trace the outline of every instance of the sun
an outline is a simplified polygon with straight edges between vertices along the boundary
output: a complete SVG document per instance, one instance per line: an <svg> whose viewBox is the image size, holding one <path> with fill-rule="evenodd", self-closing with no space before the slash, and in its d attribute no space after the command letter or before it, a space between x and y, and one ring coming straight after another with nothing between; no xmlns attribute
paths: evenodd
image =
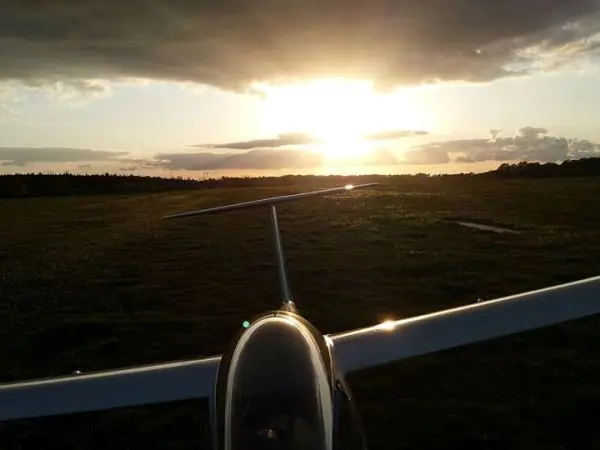
<svg viewBox="0 0 600 450"><path fill-rule="evenodd" d="M407 91L398 91L386 94L375 93L372 82L340 79L322 79L287 85L271 85L259 84L254 87L264 94L262 117L263 131L269 134L279 134L289 132L301 132L309 134L318 140L317 146L328 159L345 159L359 157L368 153L373 149L374 143L368 140L368 135L382 131L402 129L413 130L426 128L426 117Z"/></svg>

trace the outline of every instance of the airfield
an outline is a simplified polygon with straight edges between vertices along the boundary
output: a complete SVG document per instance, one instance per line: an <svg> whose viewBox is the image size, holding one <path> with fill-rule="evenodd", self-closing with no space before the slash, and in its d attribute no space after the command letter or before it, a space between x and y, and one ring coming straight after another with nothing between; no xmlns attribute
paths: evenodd
<svg viewBox="0 0 600 450"><path fill-rule="evenodd" d="M326 178L322 184L244 188L213 188L148 194L0 199L0 382L109 369L211 355L222 352L243 321L280 303L268 214L263 209L163 222L166 214L328 187ZM390 177L373 189L278 206L293 295L301 312L324 334L367 326L392 318L409 317L600 274L600 182L592 177L513 180L461 176L453 177ZM599 317L587 319L406 360L351 375L348 379L359 407L371 449L446 449L450 447L495 449L539 449L600 448L596 422L600 394ZM207 436L207 410L205 401L184 402L0 424L1 449L196 449Z"/></svg>

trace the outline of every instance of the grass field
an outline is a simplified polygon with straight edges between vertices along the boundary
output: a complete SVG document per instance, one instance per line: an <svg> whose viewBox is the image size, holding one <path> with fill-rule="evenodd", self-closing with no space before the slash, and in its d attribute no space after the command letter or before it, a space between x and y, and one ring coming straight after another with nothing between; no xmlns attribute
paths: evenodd
<svg viewBox="0 0 600 450"><path fill-rule="evenodd" d="M175 221L160 221L163 214L293 192L301 188L213 189L148 195L0 200L0 382L112 368L210 355L222 351L243 320L278 305L277 280L266 211L257 210ZM471 177L418 179L397 177L377 189L290 204L278 208L294 294L301 312L324 333L371 325L389 317L402 318L600 274L600 182L593 179L559 179L507 181ZM600 448L596 417L600 394L600 319L596 317L407 360L352 375L349 380L360 408L371 449L445 449L449 448L532 449ZM0 449L198 449L206 430L207 410L203 400L0 424ZM522 234L501 234L467 229L452 222L455 218L521 230Z"/></svg>

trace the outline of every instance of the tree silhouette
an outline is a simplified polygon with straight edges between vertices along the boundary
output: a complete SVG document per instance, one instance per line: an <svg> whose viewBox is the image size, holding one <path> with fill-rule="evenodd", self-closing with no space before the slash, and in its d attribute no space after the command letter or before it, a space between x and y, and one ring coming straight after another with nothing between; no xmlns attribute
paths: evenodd
<svg viewBox="0 0 600 450"><path fill-rule="evenodd" d="M411 175L354 175L350 176L334 175L298 175L247 177L231 177L211 178L206 170L200 174L199 179L178 177L169 178L105 173L101 174L47 174L37 173L4 175L0 175L0 198L18 198L29 197L145 193L178 190L244 187L302 186L308 189L317 189L342 185L375 182L385 183L391 179L401 179L414 183L425 183L435 178L453 179L467 176L505 178L600 177L600 158L584 158L576 160L568 160L558 163L521 162L512 164L503 162L497 169L479 174L468 173L447 175L430 175L422 173Z"/></svg>

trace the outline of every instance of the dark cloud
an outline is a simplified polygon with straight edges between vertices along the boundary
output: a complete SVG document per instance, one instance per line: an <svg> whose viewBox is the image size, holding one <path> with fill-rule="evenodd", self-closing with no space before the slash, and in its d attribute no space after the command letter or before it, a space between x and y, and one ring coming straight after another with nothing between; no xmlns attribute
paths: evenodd
<svg viewBox="0 0 600 450"><path fill-rule="evenodd" d="M18 79L33 85L69 79L85 90L99 87L76 80L119 77L136 77L198 82L230 89L240 89L255 81L274 81L315 76L346 76L373 79L383 85L418 82L435 79L483 81L528 72L538 53L519 51L536 46L543 52L560 51L570 58L597 49L597 43L585 40L600 29L598 0L304 0L175 0L115 0L93 1L42 0L4 2L0 11L0 79Z"/></svg>
<svg viewBox="0 0 600 450"><path fill-rule="evenodd" d="M114 160L128 154L128 152L116 151L105 151L74 148L46 147L39 148L31 147L0 147L0 160L3 166L25 166L30 163L55 163L85 161L101 161Z"/></svg>
<svg viewBox="0 0 600 450"><path fill-rule="evenodd" d="M277 148L287 146L300 146L320 143L323 141L306 133L286 133L279 134L277 138L265 139L259 139L218 144L201 144L193 145L193 147L198 147L214 149L221 149L244 150L264 148ZM364 139L370 141L391 140L415 136L427 135L427 131L399 130L388 130L366 135Z"/></svg>
<svg viewBox="0 0 600 450"><path fill-rule="evenodd" d="M293 149L253 149L245 152L233 153L200 152L196 153L168 153L155 155L160 167L167 169L206 170L237 169L302 169L319 167L323 162L323 158L320 153L307 150Z"/></svg>
<svg viewBox="0 0 600 450"><path fill-rule="evenodd" d="M513 137L499 137L500 130L491 130L491 139L478 138L436 142L416 147L405 153L404 163L440 164L451 162L514 161L528 161L551 162L595 156L600 156L600 144L589 141L560 137L549 136L547 128L525 127L518 130Z"/></svg>
<svg viewBox="0 0 600 450"><path fill-rule="evenodd" d="M140 166L134 165L133 166L121 167L120 166L119 171L124 172L134 172L140 169Z"/></svg>
<svg viewBox="0 0 600 450"><path fill-rule="evenodd" d="M285 134L280 134L277 138L267 139L260 139L228 143L218 144L203 144L195 145L195 147L201 147L219 149L244 149L267 148L272 148L296 145L305 145L317 142L317 139L307 134L301 133L287 133Z"/></svg>
<svg viewBox="0 0 600 450"><path fill-rule="evenodd" d="M322 166L326 160L321 152L304 149L277 149L265 148L233 153L211 152L185 153L166 153L156 155L154 162L149 163L145 165L175 170L223 170L227 169L238 170L251 169L260 170L269 169L273 170L286 169L313 169ZM384 148L378 148L371 151L366 155L342 160L344 165L393 165L398 164L398 160L392 151Z"/></svg>
<svg viewBox="0 0 600 450"><path fill-rule="evenodd" d="M23 167L27 164L26 163L19 161L4 161L0 163L0 166L5 167Z"/></svg>

